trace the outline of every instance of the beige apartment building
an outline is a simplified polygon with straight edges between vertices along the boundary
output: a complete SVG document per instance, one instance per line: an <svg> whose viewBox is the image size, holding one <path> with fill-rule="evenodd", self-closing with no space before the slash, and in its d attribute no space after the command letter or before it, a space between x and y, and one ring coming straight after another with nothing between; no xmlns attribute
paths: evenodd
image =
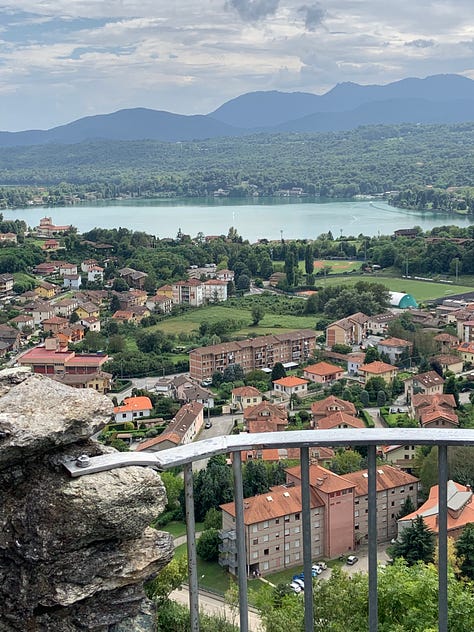
<svg viewBox="0 0 474 632"><path fill-rule="evenodd" d="M271 369L276 362L287 363L292 362L299 363L307 359L315 349L316 339L316 331L308 329L303 329L276 335L261 336L236 342L232 342L197 348L190 352L190 374L192 378L199 380L210 378L215 371L223 372L228 365L239 364L246 373L255 369Z"/></svg>
<svg viewBox="0 0 474 632"><path fill-rule="evenodd" d="M310 465L311 540L313 560L332 559L355 550L368 540L368 479L367 470L340 476L319 465ZM263 575L301 564L303 560L301 514L301 468L297 466L286 470L288 484L272 488L268 493L244 499L244 518L248 575L258 570ZM377 525L379 542L388 541L397 535L397 515L408 495L417 506L418 479L394 467L385 465L377 470ZM234 502L222 505L222 527L219 563L235 574L237 569Z"/></svg>

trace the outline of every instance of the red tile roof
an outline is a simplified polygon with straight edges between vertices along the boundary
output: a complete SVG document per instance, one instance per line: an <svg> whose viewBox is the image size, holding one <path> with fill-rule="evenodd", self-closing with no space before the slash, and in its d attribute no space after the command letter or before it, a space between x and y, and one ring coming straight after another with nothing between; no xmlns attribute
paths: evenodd
<svg viewBox="0 0 474 632"><path fill-rule="evenodd" d="M117 414L118 413L133 412L141 410L152 410L153 406L149 397L143 396L136 397L131 397L123 399L123 404L114 408L114 413Z"/></svg>
<svg viewBox="0 0 474 632"><path fill-rule="evenodd" d="M333 365L329 363L323 361L316 364L305 367L304 372L311 373L317 375L324 376L331 375L335 373L343 373L344 369L339 366Z"/></svg>
<svg viewBox="0 0 474 632"><path fill-rule="evenodd" d="M380 361L375 361L368 364L361 365L359 368L359 371L362 372L374 374L382 374L393 371L396 371L396 367L390 364Z"/></svg>
<svg viewBox="0 0 474 632"><path fill-rule="evenodd" d="M320 429L329 429L336 428L342 425L347 426L351 428L365 428L366 426L362 420L352 415L348 414L344 412L335 412L335 413L317 420L314 426Z"/></svg>
<svg viewBox="0 0 474 632"><path fill-rule="evenodd" d="M307 380L294 376L287 376L274 381L273 380L273 384L277 384L281 386L290 388L301 385L308 384Z"/></svg>
<svg viewBox="0 0 474 632"><path fill-rule="evenodd" d="M378 466L377 471L377 491L389 490L398 487L402 487L406 485L417 485L419 481L417 478L395 467L384 464L383 466ZM367 470L363 470L346 474L343 477L354 484L356 488L355 492L356 496L366 496L368 493L368 481Z"/></svg>

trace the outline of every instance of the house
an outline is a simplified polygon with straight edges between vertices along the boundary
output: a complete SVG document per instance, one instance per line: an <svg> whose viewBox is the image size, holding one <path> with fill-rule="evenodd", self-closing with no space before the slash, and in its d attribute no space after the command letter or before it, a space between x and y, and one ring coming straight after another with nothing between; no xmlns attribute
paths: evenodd
<svg viewBox="0 0 474 632"><path fill-rule="evenodd" d="M413 343L399 338L391 337L382 341L377 344L377 349L380 354L385 354L389 359L392 364L396 364L401 361L405 357L409 357L412 355Z"/></svg>
<svg viewBox="0 0 474 632"><path fill-rule="evenodd" d="M0 293L7 293L12 291L14 283L14 278L12 274L6 273L2 273L4 274L0 274Z"/></svg>
<svg viewBox="0 0 474 632"><path fill-rule="evenodd" d="M365 383L369 379L373 377L380 377L388 383L391 383L395 377L397 373L397 369L390 364L383 362L379 361L375 361L368 364L361 365L359 368L359 372L363 377Z"/></svg>
<svg viewBox="0 0 474 632"><path fill-rule="evenodd" d="M104 268L97 265L89 266L87 274L87 279L89 282L102 283L104 279Z"/></svg>
<svg viewBox="0 0 474 632"><path fill-rule="evenodd" d="M449 479L447 486L447 535L456 540L462 532L465 526L469 523L474 523L474 504L472 500L473 493L470 486L466 486ZM439 524L438 520L439 510L439 485L431 487L427 501L412 513L403 517L398 520L398 535L402 534L404 529L411 527L414 521L418 516L422 517L425 524L433 533L437 535L439 531Z"/></svg>
<svg viewBox="0 0 474 632"><path fill-rule="evenodd" d="M77 274L64 274L62 278L63 278L63 287L70 289L77 290L81 287L82 279L81 275Z"/></svg>
<svg viewBox="0 0 474 632"><path fill-rule="evenodd" d="M66 348L70 342L74 343L79 342L84 338L84 329L83 325L78 322L78 323L71 324L60 329L52 336L59 341L60 347Z"/></svg>
<svg viewBox="0 0 474 632"><path fill-rule="evenodd" d="M327 417L338 412L343 412L349 415L355 416L356 412L355 406L350 402L331 395L322 400L317 401L312 403L311 407L312 419L311 425L314 429L320 419Z"/></svg>
<svg viewBox="0 0 474 632"><path fill-rule="evenodd" d="M69 318L78 306L78 301L74 298L66 298L58 300L54 303L54 307L58 316L59 315Z"/></svg>
<svg viewBox="0 0 474 632"><path fill-rule="evenodd" d="M328 416L319 419L315 422L313 427L316 429L328 429L358 428L365 428L366 426L362 419L356 417L344 412L335 412Z"/></svg>
<svg viewBox="0 0 474 632"><path fill-rule="evenodd" d="M326 345L330 348L337 344L348 345L360 345L368 330L367 326L368 318L365 314L358 312L346 318L341 319L330 324L326 329Z"/></svg>
<svg viewBox="0 0 474 632"><path fill-rule="evenodd" d="M457 348L458 353L460 354L464 362L474 364L474 342L462 342Z"/></svg>
<svg viewBox="0 0 474 632"><path fill-rule="evenodd" d="M164 295L170 298L171 300L173 297L173 289L171 285L164 285L157 289L157 294Z"/></svg>
<svg viewBox="0 0 474 632"><path fill-rule="evenodd" d="M227 300L227 294L228 282L224 280L215 279L211 279L202 283L203 287L203 295L204 301L211 303L220 302Z"/></svg>
<svg viewBox="0 0 474 632"><path fill-rule="evenodd" d="M55 314L55 310L53 306L49 303L45 301L38 300L33 304L29 306L25 306L25 311L31 311L34 321L35 326L40 325L43 320L53 317Z"/></svg>
<svg viewBox="0 0 474 632"><path fill-rule="evenodd" d="M74 264L66 262L67 263L61 263L58 267L58 271L60 276L69 275L77 275L78 273L78 268L76 264Z"/></svg>
<svg viewBox="0 0 474 632"><path fill-rule="evenodd" d="M0 324L0 343L2 343L2 351L5 353L18 351L20 346L20 340L21 338L19 330L7 324Z"/></svg>
<svg viewBox="0 0 474 632"><path fill-rule="evenodd" d="M214 394L210 391L194 384L190 385L186 385L179 389L176 396L179 401L188 403L191 402L199 402L208 410L214 407Z"/></svg>
<svg viewBox="0 0 474 632"><path fill-rule="evenodd" d="M24 314L20 314L9 321L14 325L22 332L26 329L33 330L34 328L34 318L30 315Z"/></svg>
<svg viewBox="0 0 474 632"><path fill-rule="evenodd" d="M134 287L139 289L143 288L145 280L148 276L148 274L144 272L138 271L131 268L124 268L118 271L121 278L122 278L127 282L130 287Z"/></svg>
<svg viewBox="0 0 474 632"><path fill-rule="evenodd" d="M0 233L0 242L10 242L17 243L17 235L14 233L8 232L6 233Z"/></svg>
<svg viewBox="0 0 474 632"><path fill-rule="evenodd" d="M60 346L58 341L54 338L47 338L43 345L32 348L22 355L18 360L18 365L31 367L33 372L43 374L52 377L56 375L71 374L96 374L108 360L108 355L99 353L95 354L77 354Z"/></svg>
<svg viewBox="0 0 474 632"><path fill-rule="evenodd" d="M217 280L226 281L227 283L230 281L234 281L234 277L235 277L234 271L227 269L220 269L222 270L217 270L215 275Z"/></svg>
<svg viewBox="0 0 474 632"><path fill-rule="evenodd" d="M247 407L252 407L262 402L262 393L257 388L250 386L236 387L232 391L232 406L233 410L244 411Z"/></svg>
<svg viewBox="0 0 474 632"><path fill-rule="evenodd" d="M417 446L413 445L388 445L382 447L381 454L382 458L390 464L404 471L411 473L413 466L414 468L415 462L416 450Z"/></svg>
<svg viewBox="0 0 474 632"><path fill-rule="evenodd" d="M157 437L151 438L139 444L136 451L156 451L163 450L192 442L199 432L204 424L203 405L197 402L192 402L182 406L174 418L169 424L162 434Z"/></svg>
<svg viewBox="0 0 474 632"><path fill-rule="evenodd" d="M44 262L36 265L33 271L35 275L46 277L47 276L52 276L58 273L59 266L59 262L51 261L49 262Z"/></svg>
<svg viewBox="0 0 474 632"><path fill-rule="evenodd" d="M459 423L458 417L454 411L456 407L456 402L452 394L424 394L416 394L412 396L411 407L414 418L419 421L421 426L429 428L453 428L458 427Z"/></svg>
<svg viewBox="0 0 474 632"><path fill-rule="evenodd" d="M447 353L445 354L438 354L431 359L435 361L441 366L444 374L447 371L449 371L456 375L457 375L463 372L463 360L460 356L452 354Z"/></svg>
<svg viewBox="0 0 474 632"><path fill-rule="evenodd" d="M301 396L306 394L307 390L308 380L303 379L295 376L287 376L273 381L273 390L277 393L290 397L293 395Z"/></svg>
<svg viewBox="0 0 474 632"><path fill-rule="evenodd" d="M424 373L418 374L404 381L405 392L405 396L407 403L410 403L412 396L415 394L421 393L430 395L437 394L441 394L443 391L444 379L435 371L429 371Z"/></svg>
<svg viewBox="0 0 474 632"><path fill-rule="evenodd" d="M396 313L390 312L386 312L382 314L373 315L368 317L367 326L367 332L376 335L384 335L387 333L389 324L398 317Z"/></svg>
<svg viewBox="0 0 474 632"><path fill-rule="evenodd" d="M328 363L323 361L316 364L310 365L304 368L303 372L304 378L312 382L323 384L332 382L342 378L345 371L339 366Z"/></svg>
<svg viewBox="0 0 474 632"><path fill-rule="evenodd" d="M87 318L92 317L99 318L100 314L100 310L98 306L91 302L86 302L81 304L77 307L75 311L79 317L79 319Z"/></svg>
<svg viewBox="0 0 474 632"><path fill-rule="evenodd" d="M173 304L188 304L195 307L203 305L204 299L203 283L196 279L190 279L186 281L179 281L172 284L173 294L172 298Z"/></svg>
<svg viewBox="0 0 474 632"><path fill-rule="evenodd" d="M60 247L60 243L58 240L54 239L46 239L42 246L42 250L47 251L55 251L59 249Z"/></svg>
<svg viewBox="0 0 474 632"><path fill-rule="evenodd" d="M50 299L55 297L60 291L60 287L54 284L42 280L34 290L36 295L44 299Z"/></svg>
<svg viewBox="0 0 474 632"><path fill-rule="evenodd" d="M130 289L129 291L117 293L119 300L121 310L133 310L133 308L146 305L148 297L147 293L145 291L137 289Z"/></svg>
<svg viewBox="0 0 474 632"><path fill-rule="evenodd" d="M54 317L48 318L43 320L41 324L44 332L51 332L53 335L68 325L69 321L65 318L57 316L52 316Z"/></svg>
<svg viewBox="0 0 474 632"><path fill-rule="evenodd" d="M474 320L467 320L461 323L461 335L460 337L463 342L474 342Z"/></svg>
<svg viewBox="0 0 474 632"><path fill-rule="evenodd" d="M288 418L286 409L266 401L261 401L260 403L244 408L243 413L243 417L247 431L251 433L258 432L272 432L285 430L288 424Z"/></svg>
<svg viewBox="0 0 474 632"><path fill-rule="evenodd" d="M91 317L83 318L79 321L87 330L95 332L100 332L101 330L101 323L100 319L92 316Z"/></svg>
<svg viewBox="0 0 474 632"><path fill-rule="evenodd" d="M166 295L162 294L157 294L151 297L147 297L146 301L146 305L151 312L157 311L166 314L170 314L173 306L172 299Z"/></svg>
<svg viewBox="0 0 474 632"><path fill-rule="evenodd" d="M365 362L365 353L359 352L353 352L346 355L347 360L347 370L350 376L358 375L359 369Z"/></svg>
<svg viewBox="0 0 474 632"><path fill-rule="evenodd" d="M135 323L137 322L135 318L134 312L130 310L118 310L112 315L112 319L117 322L124 323Z"/></svg>
<svg viewBox="0 0 474 632"><path fill-rule="evenodd" d="M141 396L137 397L126 397L121 405L114 407L114 412L115 422L130 421L138 421L144 417L149 417L153 408L150 398L145 396Z"/></svg>
<svg viewBox="0 0 474 632"><path fill-rule="evenodd" d="M82 272L87 274L91 268L92 268L99 265L98 264L97 260L93 259L87 259L81 262L81 270Z"/></svg>
<svg viewBox="0 0 474 632"><path fill-rule="evenodd" d="M449 353L457 349L459 345L459 339L455 336L451 334L447 333L441 333L433 337L438 349L441 353Z"/></svg>
<svg viewBox="0 0 474 632"><path fill-rule="evenodd" d="M89 374L68 374L70 373L58 374L52 376L54 380L75 388L90 388L102 394L105 394L111 390L112 374L100 370L95 373Z"/></svg>

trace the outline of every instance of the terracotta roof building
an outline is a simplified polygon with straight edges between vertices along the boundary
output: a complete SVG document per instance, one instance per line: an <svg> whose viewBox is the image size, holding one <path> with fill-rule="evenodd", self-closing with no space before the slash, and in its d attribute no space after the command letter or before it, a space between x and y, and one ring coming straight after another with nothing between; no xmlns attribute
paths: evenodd
<svg viewBox="0 0 474 632"><path fill-rule="evenodd" d="M304 376L307 380L318 383L329 383L343 377L344 369L339 366L322 361L318 363L305 367L303 373Z"/></svg>
<svg viewBox="0 0 474 632"><path fill-rule="evenodd" d="M365 381L373 377L380 377L389 383L393 380L396 375L397 371L396 367L395 367L390 364L383 362L377 360L368 364L361 365L359 368L359 373L364 377Z"/></svg>
<svg viewBox="0 0 474 632"><path fill-rule="evenodd" d="M151 438L139 444L136 451L158 451L163 450L192 442L203 426L204 420L203 412L204 407L201 403L195 402L191 402L182 406L162 434L157 437Z"/></svg>
<svg viewBox="0 0 474 632"><path fill-rule="evenodd" d="M276 393L280 393L285 395L289 397L294 394L299 396L303 395L307 392L307 388L308 380L303 379L295 376L287 376L273 381L273 388Z"/></svg>
<svg viewBox="0 0 474 632"><path fill-rule="evenodd" d="M247 407L252 407L262 402L262 393L257 388L250 386L236 387L232 391L232 404L233 408L239 411L244 411Z"/></svg>

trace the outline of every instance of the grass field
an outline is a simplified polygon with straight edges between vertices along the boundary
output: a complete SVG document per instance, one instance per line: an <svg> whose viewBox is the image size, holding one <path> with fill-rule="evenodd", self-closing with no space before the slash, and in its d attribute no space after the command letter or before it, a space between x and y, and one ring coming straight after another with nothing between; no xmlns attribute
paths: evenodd
<svg viewBox="0 0 474 632"><path fill-rule="evenodd" d="M330 274L341 274L346 272L350 272L361 269L362 261L344 260L320 259L322 260L315 260L313 265L315 274L325 267L331 268ZM299 261L299 268L301 272L305 273L305 261Z"/></svg>
<svg viewBox="0 0 474 632"><path fill-rule="evenodd" d="M159 323L153 327L169 334L190 333L198 331L200 324L204 322L211 324L231 318L244 323L240 329L236 331L231 335L243 335L248 336L253 334L262 335L274 333L282 333L290 330L308 328L314 328L315 322L315 316L304 316L282 315L267 313L257 326L251 326L251 317L250 310L235 308L228 308L216 305L190 311L179 316L169 318Z"/></svg>
<svg viewBox="0 0 474 632"><path fill-rule="evenodd" d="M317 280L317 284L338 285L353 285L359 281L376 282L385 285L389 290L399 292L405 292L413 295L417 302L422 302L437 298L448 297L451 295L465 292L474 291L474 286L460 285L448 285L441 283L423 281L419 281L408 279L385 277L376 275L364 276L338 277L327 277L321 281Z"/></svg>

